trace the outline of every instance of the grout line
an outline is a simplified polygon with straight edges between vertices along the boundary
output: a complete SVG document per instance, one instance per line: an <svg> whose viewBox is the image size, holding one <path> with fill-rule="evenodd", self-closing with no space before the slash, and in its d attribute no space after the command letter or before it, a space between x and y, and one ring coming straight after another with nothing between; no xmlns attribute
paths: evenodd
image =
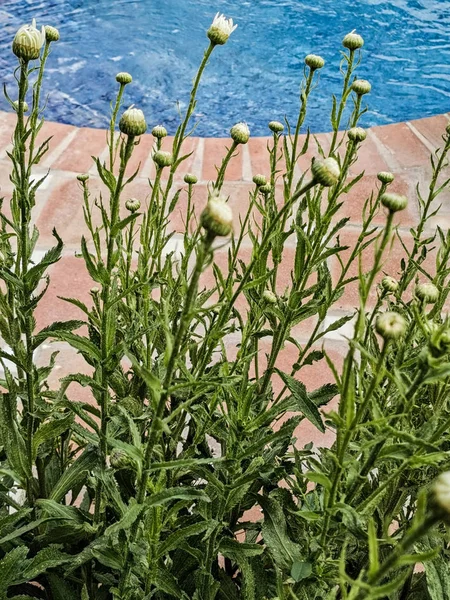
<svg viewBox="0 0 450 600"><path fill-rule="evenodd" d="M199 138L198 140L197 147L194 154L192 163L191 168L193 174L197 176L199 182L200 182L203 169L204 154L205 138Z"/></svg>
<svg viewBox="0 0 450 600"><path fill-rule="evenodd" d="M250 153L249 147L247 143L242 148L242 181L252 181L252 169Z"/></svg>
<svg viewBox="0 0 450 600"><path fill-rule="evenodd" d="M436 149L432 143L421 133L416 128L411 122L407 121L406 124L407 126L412 132L419 140L430 152L434 154L436 150Z"/></svg>
<svg viewBox="0 0 450 600"><path fill-rule="evenodd" d="M52 150L47 154L43 162L43 166L49 168L64 152L78 133L79 129L74 127L74 130L67 134L63 140Z"/></svg>
<svg viewBox="0 0 450 600"><path fill-rule="evenodd" d="M369 128L367 131L368 135L372 140L376 146L379 154L384 160L388 166L390 171L396 172L403 171L403 170L396 158L394 153L390 152L390 151L376 135L373 131L373 128Z"/></svg>

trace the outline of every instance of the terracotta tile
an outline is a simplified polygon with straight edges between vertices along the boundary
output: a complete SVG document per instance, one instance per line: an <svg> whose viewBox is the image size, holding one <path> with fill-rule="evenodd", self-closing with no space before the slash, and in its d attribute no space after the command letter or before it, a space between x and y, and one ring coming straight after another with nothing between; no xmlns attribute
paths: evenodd
<svg viewBox="0 0 450 600"><path fill-rule="evenodd" d="M377 127L372 129L372 133L383 143L387 150L387 153L392 155L393 159L393 166L388 167L390 171L395 171L395 166L396 162L401 168L407 168L421 166L429 160L429 151L426 147L405 123L396 123L396 124ZM386 157L389 166L391 161Z"/></svg>
<svg viewBox="0 0 450 600"><path fill-rule="evenodd" d="M267 146L272 147L273 143L272 138L268 137L259 137L255 138L250 138L248 142L248 146L252 171L252 177L257 174L265 175L268 179L270 176L270 158Z"/></svg>
<svg viewBox="0 0 450 600"><path fill-rule="evenodd" d="M106 134L105 130L84 128L80 128L76 136L69 145L62 155L52 164L52 168L70 171L74 171L78 173L87 171L94 165L92 156L98 156L106 149L107 143Z"/></svg>
<svg viewBox="0 0 450 600"><path fill-rule="evenodd" d="M49 269L50 283L48 290L38 305L35 315L39 329L48 325L55 321L59 321L75 319L84 320L84 313L76 306L58 298L61 297L73 297L79 299L88 306L93 305L89 291L93 285L93 283L86 269L84 261L81 257L65 256Z"/></svg>
<svg viewBox="0 0 450 600"><path fill-rule="evenodd" d="M232 142L230 138L207 138L205 141L203 167L202 180L215 181L217 176L217 170L221 165L223 159L226 155L227 151L231 146ZM234 156L230 161L227 168L225 178L228 181L241 181L243 176L242 169L242 153L238 146Z"/></svg>
<svg viewBox="0 0 450 600"><path fill-rule="evenodd" d="M58 153L58 146L70 135L78 129L76 127L69 125L52 122L45 122L37 137L36 148L47 139L51 138L49 142L49 150L44 156L41 164L45 167L50 167L54 161L53 158L57 159Z"/></svg>
<svg viewBox="0 0 450 600"><path fill-rule="evenodd" d="M376 176L377 175L364 175L349 191L349 192L341 197L343 205L336 215L336 220L346 217L351 217L348 223L362 225L362 214L365 201L373 194L375 199L381 185ZM415 189L415 181L409 181L407 172L404 176L397 175L393 182L389 187L389 191L406 195L409 200L408 208L396 214L395 223L399 224L404 227L416 224L418 222L417 209L417 203ZM381 205L379 210L373 221L374 224L381 225L386 222L386 211ZM350 177L348 181L352 181Z"/></svg>
<svg viewBox="0 0 450 600"><path fill-rule="evenodd" d="M414 120L410 122L412 126L420 132L436 149L443 147L443 143L442 136L445 132L447 126L449 122L448 118L444 115L438 115L430 117Z"/></svg>
<svg viewBox="0 0 450 600"><path fill-rule="evenodd" d="M364 171L365 175L373 175L381 171L389 171L389 166L381 154L373 139L369 134L365 141L361 143L358 152L358 159L352 166L350 170L352 175L356 175L363 171Z"/></svg>

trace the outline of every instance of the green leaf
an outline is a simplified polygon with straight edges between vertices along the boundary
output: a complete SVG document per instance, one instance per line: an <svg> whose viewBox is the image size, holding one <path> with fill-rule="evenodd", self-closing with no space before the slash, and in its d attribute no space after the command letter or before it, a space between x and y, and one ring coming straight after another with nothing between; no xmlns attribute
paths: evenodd
<svg viewBox="0 0 450 600"><path fill-rule="evenodd" d="M28 552L28 548L25 546L20 546L15 548L6 554L0 561L0 592L3 592L4 598L6 598L5 594L11 585L18 584L23 582L23 569L26 563L26 559Z"/></svg>
<svg viewBox="0 0 450 600"><path fill-rule="evenodd" d="M311 575L312 571L312 567L311 563L307 562L299 561L295 561L292 566L291 573L291 577L297 582L307 578Z"/></svg>
<svg viewBox="0 0 450 600"><path fill-rule="evenodd" d="M50 440L52 440L60 436L70 428L74 420L74 415L71 413L61 418L54 419L46 423L41 424L33 437L32 449L33 455L33 460L35 460L40 445Z"/></svg>
<svg viewBox="0 0 450 600"><path fill-rule="evenodd" d="M128 507L127 508L125 513L121 520L109 526L105 531L105 536L111 536L116 535L120 531L124 529L129 529L140 516L146 507L143 505L135 503Z"/></svg>
<svg viewBox="0 0 450 600"><path fill-rule="evenodd" d="M161 505L176 499L184 500L185 499L193 500L198 499L204 502L210 502L211 500L204 491L193 488L176 487L174 488L169 488L146 498L145 504L147 507Z"/></svg>
<svg viewBox="0 0 450 600"><path fill-rule="evenodd" d="M284 514L280 504L276 500L263 496L258 496L259 501L264 513L264 519L262 524L261 533L264 541L274 561L275 565L287 572L291 571L294 562L302 560L300 547L289 538L287 532L287 526Z"/></svg>
<svg viewBox="0 0 450 600"><path fill-rule="evenodd" d="M56 501L61 501L70 490L77 486L85 480L87 472L93 469L98 463L98 455L96 450L88 447L62 475L51 492L49 498Z"/></svg>
<svg viewBox="0 0 450 600"><path fill-rule="evenodd" d="M52 545L39 551L31 560L27 566L24 573L26 580L32 580L49 569L54 568L71 561L73 557L71 555L61 552L59 546Z"/></svg>
<svg viewBox="0 0 450 600"><path fill-rule="evenodd" d="M52 337L58 340L66 342L81 353L85 358L89 358L97 364L101 361L101 354L99 348L96 346L86 338L66 331L55 331Z"/></svg>
<svg viewBox="0 0 450 600"><path fill-rule="evenodd" d="M50 572L47 576L47 580L50 586L51 596L53 600L80 600L80 596L75 587L67 582L67 581L58 575Z"/></svg>
<svg viewBox="0 0 450 600"><path fill-rule="evenodd" d="M59 322L60 321L55 322L49 326L44 328L35 335L33 339L33 350L34 350L47 339L52 336L54 332L63 331L71 331L79 328L84 325L84 322L79 320L69 320L71 321Z"/></svg>
<svg viewBox="0 0 450 600"><path fill-rule="evenodd" d="M202 521L204 522L194 523L175 531L170 535L159 545L158 552L158 556L162 557L169 552L179 547L180 542L194 535L198 535L204 532L209 527L210 523L207 521Z"/></svg>
<svg viewBox="0 0 450 600"><path fill-rule="evenodd" d="M325 432L325 427L318 409L316 405L309 397L304 384L291 376L277 369L277 372L286 386L287 386L293 397L297 405L299 411L314 425L323 433Z"/></svg>
<svg viewBox="0 0 450 600"><path fill-rule="evenodd" d="M16 420L17 412L17 404L12 394L5 393L0 395L0 438L2 443L5 448L8 462L11 467L21 479L22 483L26 482L28 478L32 477L30 465L27 459L27 454L25 442L21 434Z"/></svg>

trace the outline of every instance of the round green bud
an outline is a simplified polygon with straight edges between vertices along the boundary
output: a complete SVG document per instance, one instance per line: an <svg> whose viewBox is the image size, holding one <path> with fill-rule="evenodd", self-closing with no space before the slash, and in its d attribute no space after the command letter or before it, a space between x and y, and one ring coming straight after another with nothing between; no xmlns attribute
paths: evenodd
<svg viewBox="0 0 450 600"><path fill-rule="evenodd" d="M408 200L406 196L392 192L385 192L381 197L381 204L387 208L392 213L400 211L405 209L408 204Z"/></svg>
<svg viewBox="0 0 450 600"><path fill-rule="evenodd" d="M253 178L253 182L256 186L260 187L266 185L267 183L267 179L265 175L260 174L256 174Z"/></svg>
<svg viewBox="0 0 450 600"><path fill-rule="evenodd" d="M272 187L269 182L259 187L259 191L265 195L269 195L272 191Z"/></svg>
<svg viewBox="0 0 450 600"><path fill-rule="evenodd" d="M226 236L230 234L232 230L233 218L232 210L224 198L218 195L212 195L209 199L206 207L201 214L200 218L200 222L203 228L209 233L215 236Z"/></svg>
<svg viewBox="0 0 450 600"><path fill-rule="evenodd" d="M367 80L361 79L357 79L352 83L351 88L357 95L361 96L365 94L370 93L371 89L371 85Z"/></svg>
<svg viewBox="0 0 450 600"><path fill-rule="evenodd" d="M394 179L394 175L390 172L386 172L382 171L377 174L378 179L381 183L386 184L392 183Z"/></svg>
<svg viewBox="0 0 450 600"><path fill-rule="evenodd" d="M354 31L346 35L343 40L342 43L345 48L352 50L356 50L360 48L364 45L364 41L362 37Z"/></svg>
<svg viewBox="0 0 450 600"><path fill-rule="evenodd" d="M323 68L325 61L321 56L313 54L308 54L305 58L304 62L311 70L312 71Z"/></svg>
<svg viewBox="0 0 450 600"><path fill-rule="evenodd" d="M381 284L381 286L384 291L387 292L395 293L398 289L399 285L397 281L397 280L390 276L386 276L382 279Z"/></svg>
<svg viewBox="0 0 450 600"><path fill-rule="evenodd" d="M147 128L145 117L142 110L135 108L132 106L123 113L121 118L119 122L119 127L120 131L126 135L135 137L144 134Z"/></svg>
<svg viewBox="0 0 450 600"><path fill-rule="evenodd" d="M235 143L240 144L246 144L250 137L250 131L246 123L241 122L236 124L231 128L230 132L230 136Z"/></svg>
<svg viewBox="0 0 450 600"><path fill-rule="evenodd" d="M133 213L137 212L140 208L141 205L139 200L135 198L131 198L126 200L125 205L126 209L132 213Z"/></svg>
<svg viewBox="0 0 450 600"><path fill-rule="evenodd" d="M45 37L47 42L57 42L60 38L59 30L54 27L48 25L44 27L45 33Z"/></svg>
<svg viewBox="0 0 450 600"><path fill-rule="evenodd" d="M28 112L29 108L29 106L27 102L25 101L22 103L23 107L23 112L26 113ZM19 110L19 101L17 100L13 102L13 107L17 113Z"/></svg>
<svg viewBox="0 0 450 600"><path fill-rule="evenodd" d="M165 127L161 125L157 125L159 126L155 126L152 130L152 134L155 138L160 139L165 138L168 134L168 133Z"/></svg>
<svg viewBox="0 0 450 600"><path fill-rule="evenodd" d="M132 75L127 72L119 72L116 76L116 80L119 84L124 85L130 84L132 81Z"/></svg>
<svg viewBox="0 0 450 600"><path fill-rule="evenodd" d="M398 313L394 312L385 312L377 317L375 326L377 333L381 335L386 340L390 340L397 339L404 336L406 332L407 323L404 317Z"/></svg>
<svg viewBox="0 0 450 600"><path fill-rule="evenodd" d="M97 287L95 286L90 289L90 291L91 295L96 296L100 293L100 289Z"/></svg>
<svg viewBox="0 0 450 600"><path fill-rule="evenodd" d="M359 127L352 127L347 133L348 136L351 141L358 143L363 141L366 139L367 135L366 131L363 128Z"/></svg>
<svg viewBox="0 0 450 600"><path fill-rule="evenodd" d="M274 133L279 133L283 132L284 128L284 126L281 122L277 121L270 121L268 125L269 129Z"/></svg>
<svg viewBox="0 0 450 600"><path fill-rule="evenodd" d="M133 416L136 417L140 416L142 413L142 405L137 398L130 396L120 399L120 406Z"/></svg>
<svg viewBox="0 0 450 600"><path fill-rule="evenodd" d="M113 449L110 455L110 463L111 467L118 470L123 469L130 468L133 464L132 460L129 457L124 450L118 449Z"/></svg>
<svg viewBox="0 0 450 600"><path fill-rule="evenodd" d="M233 25L233 19L227 19L223 14L217 13L214 18L213 22L207 32L207 36L213 45L222 45L226 43L231 34L237 27L237 25Z"/></svg>
<svg viewBox="0 0 450 600"><path fill-rule="evenodd" d="M172 152L162 151L161 150L156 152L153 156L153 160L158 167L162 168L170 166L173 164L173 156Z"/></svg>
<svg viewBox="0 0 450 600"><path fill-rule="evenodd" d="M433 304L438 300L439 296L439 291L437 287L433 283L429 282L425 282L417 285L415 289L415 294L417 298L426 304Z"/></svg>
<svg viewBox="0 0 450 600"><path fill-rule="evenodd" d="M77 180L83 183L89 180L89 174L85 173L83 174L81 174L77 175Z"/></svg>
<svg viewBox="0 0 450 600"><path fill-rule="evenodd" d="M269 290L265 290L263 293L263 299L269 304L276 304L277 302L277 298L276 294Z"/></svg>
<svg viewBox="0 0 450 600"><path fill-rule="evenodd" d="M186 173L184 177L184 182L191 185L195 185L196 184L198 180L197 176L191 173Z"/></svg>
<svg viewBox="0 0 450 600"><path fill-rule="evenodd" d="M428 347L431 354L434 359L439 359L447 355L450 351L450 329L447 322L439 326L433 322L431 325L430 338L428 343Z"/></svg>
<svg viewBox="0 0 450 600"><path fill-rule="evenodd" d="M39 31L36 27L36 22L34 18L31 25L25 25L19 28L13 40L12 49L13 53L19 58L27 62L39 58L41 49L45 42L46 36L44 26Z"/></svg>
<svg viewBox="0 0 450 600"><path fill-rule="evenodd" d="M340 175L340 168L337 162L334 158L329 157L323 160L321 159L313 159L311 166L311 170L314 181L325 187L329 187L334 185L338 182Z"/></svg>

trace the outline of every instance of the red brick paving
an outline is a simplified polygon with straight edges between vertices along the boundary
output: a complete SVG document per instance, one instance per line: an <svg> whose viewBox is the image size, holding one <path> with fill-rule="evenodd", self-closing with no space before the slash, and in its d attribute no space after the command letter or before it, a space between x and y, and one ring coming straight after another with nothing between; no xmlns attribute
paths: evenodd
<svg viewBox="0 0 450 600"><path fill-rule="evenodd" d="M83 317L76 307L59 300L56 296L75 296L90 305L89 290L92 284L82 261L73 255L78 248L80 237L85 231L82 206L82 192L75 174L89 170L92 174L90 184L92 199L102 189L90 155L100 155L106 160L106 132L101 130L81 129L54 123L44 123L41 139L51 136L50 149L39 170L51 168L51 174L37 198L36 219L41 235L37 249L42 252L54 243L50 230L55 226L66 243L63 260L50 269L51 285L36 314L39 329L54 320ZM341 236L341 244L352 244L358 236L362 220L361 213L364 201L372 190L376 194L379 185L375 174L380 170L391 170L397 177L391 189L409 195L410 207L399 215L397 223L401 231L407 232L417 219L416 183L420 182L424 193L428 184L430 150L443 144L441 138L448 120L445 114L416 121L371 128L361 147L357 163L352 166L351 175L364 171L366 176L344 197L340 215L351 217ZM260 173L270 175L267 145L271 138L251 138L246 148L239 148L230 163L223 192L229 196L236 217L235 228L239 226L238 215L245 215L253 175ZM190 138L185 144L182 154L192 153L176 174L174 189L187 188L182 179L186 172L193 172L199 179L195 195L196 215L201 212L207 197L208 183L216 178L217 170L232 141L228 139L208 139ZM155 176L151 156L155 141L150 134L145 134L135 150L129 174L139 166L139 175L126 190L125 197L137 197L144 206L150 192L147 178ZM6 158L6 149L10 146L15 114L0 113L0 187L7 200L11 189L9 179L10 165ZM64 345L56 344L62 353L57 362L61 374L83 369L81 358L72 354ZM357 288L353 284L344 294L329 319L334 319L353 310L357 303ZM332 379L322 361L320 368L308 367L301 374L310 388ZM186 192L182 191L178 205L173 214L171 226L175 232L183 232L183 215L186 205ZM382 269L393 275L397 273L403 251L397 242ZM336 334L323 340L334 359L340 364L345 347ZM280 268L280 286L288 285L292 261L293 247L287 247L284 261ZM316 142L311 135L311 146L307 154L300 159L296 169L294 183L301 172L308 169L312 156L317 155ZM303 423L298 432L301 441L330 442ZM443 210L437 221L444 229L450 225L450 194L445 193ZM315 324L311 319L294 327L293 334L299 339L305 339ZM289 343L280 358L280 364L288 370L295 358L295 348ZM329 134L319 134L317 138L326 153L331 138ZM223 248L216 256L217 263L225 269L227 249ZM52 351L52 343L40 350L42 361ZM336 259L329 259L330 268L335 279L338 269ZM170 149L174 138L166 137L163 142L163 149ZM245 260L249 261L250 247L244 245L242 253ZM370 265L373 255L371 250L366 253L365 264ZM385 219L382 210L374 223L381 225ZM212 275L205 274L202 282L207 283ZM85 390L80 390L81 397L86 397ZM277 191L282 192L281 178ZM55 371L53 385L59 375ZM168 178L165 170L162 178Z"/></svg>

